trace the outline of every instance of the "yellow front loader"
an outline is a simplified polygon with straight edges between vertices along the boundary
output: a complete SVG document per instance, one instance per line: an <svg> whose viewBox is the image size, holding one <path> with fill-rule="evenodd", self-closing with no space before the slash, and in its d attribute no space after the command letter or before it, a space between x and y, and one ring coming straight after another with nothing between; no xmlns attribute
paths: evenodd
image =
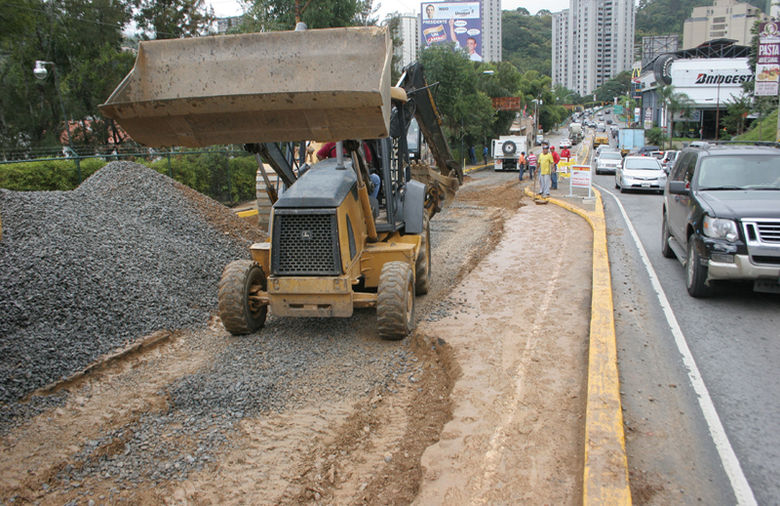
<svg viewBox="0 0 780 506"><path fill-rule="evenodd" d="M401 339L414 328L415 296L428 291L431 273L429 221L446 199L451 199L463 178L462 169L452 158L440 125L441 121L420 64L409 65L394 88L389 81L392 46L386 29L373 26L301 31L261 33L142 42L134 67L101 108L102 113L117 120L136 141L153 146L180 145L243 144L259 158L273 166L285 184L271 211L269 241L250 246L252 260L237 260L226 266L219 284L219 315L226 329L233 334L253 333L263 326L269 309L275 316L348 317L359 307L376 307L378 334L385 339ZM279 142L305 147L305 141L336 142L335 156L307 166L295 166ZM435 169L422 162L408 143L417 124L436 163Z"/></svg>

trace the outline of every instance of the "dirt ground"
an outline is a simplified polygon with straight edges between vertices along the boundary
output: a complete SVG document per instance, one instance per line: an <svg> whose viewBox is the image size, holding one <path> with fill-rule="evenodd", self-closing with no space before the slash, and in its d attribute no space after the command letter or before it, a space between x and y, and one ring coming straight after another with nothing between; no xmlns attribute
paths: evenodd
<svg viewBox="0 0 780 506"><path fill-rule="evenodd" d="M212 461L185 473L183 479L120 481L112 474L90 474L80 481L64 478L71 470L131 452L122 428L148 415L169 409L166 385L206 368L220 351L235 344L215 318L207 330L169 332L153 346L145 347L60 388L68 394L64 404L40 414L0 440L0 503L81 504L287 504L296 503L359 504L439 504L488 503L573 504L581 501L587 346L591 279L590 268L591 232L584 220L553 205L535 206L523 196L515 175L482 172L470 176L451 207L433 219L433 280L431 292L417 301L418 328L406 342L417 368L396 386L335 399L311 392L307 399L280 411L242 419L236 428L221 435L228 440ZM174 446L185 452L196 444L171 424L149 439L146 459L153 459L156 446ZM375 339L372 318L358 317L355 331L364 339Z"/></svg>

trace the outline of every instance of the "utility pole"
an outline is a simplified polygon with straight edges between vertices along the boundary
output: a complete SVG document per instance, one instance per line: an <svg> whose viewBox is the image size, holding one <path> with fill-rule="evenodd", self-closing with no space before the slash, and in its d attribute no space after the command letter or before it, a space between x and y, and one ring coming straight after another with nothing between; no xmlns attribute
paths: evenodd
<svg viewBox="0 0 780 506"><path fill-rule="evenodd" d="M716 133L715 140L717 141L719 138L719 111L720 113L719 104L719 94L720 84L718 81L717 88L716 109Z"/></svg>

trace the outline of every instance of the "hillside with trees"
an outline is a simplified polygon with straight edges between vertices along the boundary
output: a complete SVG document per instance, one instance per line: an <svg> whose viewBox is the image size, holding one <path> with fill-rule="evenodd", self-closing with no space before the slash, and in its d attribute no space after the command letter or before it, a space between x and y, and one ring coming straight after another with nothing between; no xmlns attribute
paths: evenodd
<svg viewBox="0 0 780 506"><path fill-rule="evenodd" d="M502 11L502 42L503 50L502 59L515 65L522 74L532 70L544 75L551 76L551 57L552 53L551 28L552 19L548 11L541 11L535 15L530 15L527 9L521 7L513 11L506 10Z"/></svg>

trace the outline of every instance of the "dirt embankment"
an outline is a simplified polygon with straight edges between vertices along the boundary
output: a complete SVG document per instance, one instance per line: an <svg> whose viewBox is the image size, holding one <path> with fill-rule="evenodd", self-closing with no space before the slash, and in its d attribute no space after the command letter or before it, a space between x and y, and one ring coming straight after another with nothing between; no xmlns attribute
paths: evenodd
<svg viewBox="0 0 780 506"><path fill-rule="evenodd" d="M511 177L482 172L470 178L453 203L431 221L434 277L431 292L417 301L418 331L404 342L384 342L376 338L374 311L359 311L350 319L270 319L259 334L242 338L229 337L217 323L208 328L178 332L164 343L116 362L66 386L65 399L6 434L0 442L0 501L18 500L48 504L103 502L158 503L340 503L404 504L433 497L540 502L570 502L578 487L579 452L569 449L579 430L581 334L579 320L590 277L570 274L582 267L564 252L588 248L588 236L572 216L534 207L523 208L519 185ZM467 471L462 480L450 480L454 468ZM550 223L560 236L550 236ZM559 248L548 245L565 238Z"/></svg>

